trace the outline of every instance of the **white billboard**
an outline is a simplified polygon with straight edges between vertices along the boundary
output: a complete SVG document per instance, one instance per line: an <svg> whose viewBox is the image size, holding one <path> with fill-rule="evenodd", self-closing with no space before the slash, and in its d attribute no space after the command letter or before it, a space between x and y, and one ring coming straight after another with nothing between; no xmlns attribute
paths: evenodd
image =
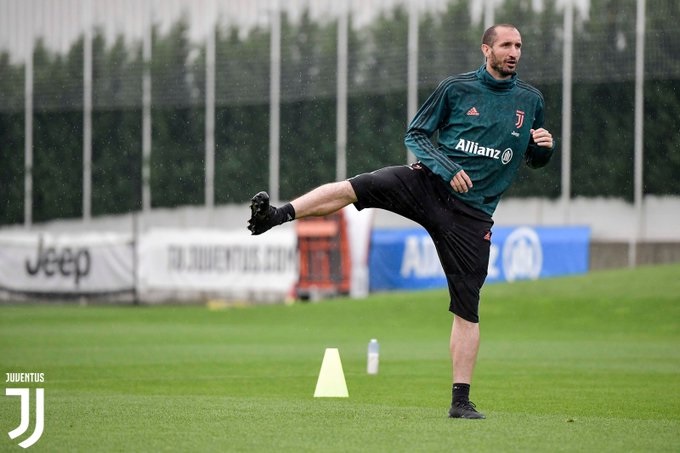
<svg viewBox="0 0 680 453"><path fill-rule="evenodd" d="M221 295L227 297L248 297L262 294L283 297L290 293L298 279L297 239L293 228L281 227L259 236L253 236L245 229L228 231L204 229L152 229L141 236L138 245L138 290L143 300L154 293L185 292Z"/></svg>
<svg viewBox="0 0 680 453"><path fill-rule="evenodd" d="M134 291L134 247L131 235L114 233L58 234L52 234L33 232L13 232L0 234L0 289L10 293L29 294L93 295Z"/></svg>

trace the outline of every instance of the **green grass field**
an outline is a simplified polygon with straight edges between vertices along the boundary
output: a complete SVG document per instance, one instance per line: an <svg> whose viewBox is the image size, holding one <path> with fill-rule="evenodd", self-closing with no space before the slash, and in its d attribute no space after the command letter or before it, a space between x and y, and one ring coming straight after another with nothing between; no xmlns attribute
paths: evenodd
<svg viewBox="0 0 680 453"><path fill-rule="evenodd" d="M450 401L450 365L447 346L451 320L445 291L381 294L362 300L334 300L318 303L209 310L199 306L123 307L48 305L0 307L0 371L5 372L45 372L45 432L32 451L291 451L433 452L442 451L646 451L680 451L680 265L594 273L562 279L490 285L484 289L481 311L482 342L471 398L488 418L480 421L447 419L446 414ZM312 398L325 347L339 347L350 398ZM0 451L21 451L16 444L29 434L11 441L6 433L19 424L19 403L16 397L0 397ZM375 336L381 343L380 375L366 375L366 343Z"/></svg>

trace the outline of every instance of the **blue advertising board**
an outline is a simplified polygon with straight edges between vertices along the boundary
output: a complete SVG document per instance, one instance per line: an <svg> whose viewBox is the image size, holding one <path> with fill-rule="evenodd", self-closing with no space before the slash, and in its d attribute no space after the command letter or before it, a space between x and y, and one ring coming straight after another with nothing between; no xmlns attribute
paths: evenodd
<svg viewBox="0 0 680 453"><path fill-rule="evenodd" d="M588 272L589 254L590 228L582 226L556 227L520 227L495 227L493 231L488 271L487 282L527 280ZM371 245L369 255L369 269L370 291L398 289L422 289L447 287L447 283L432 240L422 227L404 229L373 229L371 237Z"/></svg>

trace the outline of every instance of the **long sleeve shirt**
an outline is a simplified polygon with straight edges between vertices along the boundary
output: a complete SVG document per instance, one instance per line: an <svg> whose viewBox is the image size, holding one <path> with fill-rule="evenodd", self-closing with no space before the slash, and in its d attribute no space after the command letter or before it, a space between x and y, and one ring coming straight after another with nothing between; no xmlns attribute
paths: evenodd
<svg viewBox="0 0 680 453"><path fill-rule="evenodd" d="M446 78L425 102L410 123L405 138L405 143L419 161L448 183L460 171L464 169L474 185L467 193L457 193L450 188L453 195L467 204L492 216L503 193L510 187L523 160L533 169L546 165L555 150L541 147L532 142L530 131L544 126L544 98L537 89L513 76L504 80L495 80L483 66L475 71ZM436 144L431 140L437 132Z"/></svg>

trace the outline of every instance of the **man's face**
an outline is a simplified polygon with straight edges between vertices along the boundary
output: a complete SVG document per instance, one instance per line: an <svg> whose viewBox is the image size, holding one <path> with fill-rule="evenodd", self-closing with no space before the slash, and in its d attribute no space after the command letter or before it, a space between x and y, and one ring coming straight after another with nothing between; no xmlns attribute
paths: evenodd
<svg viewBox="0 0 680 453"><path fill-rule="evenodd" d="M496 36L492 47L482 43L482 50L486 58L486 67L488 72L496 79L505 79L515 74L517 65L521 55L521 49L522 43L519 31L513 28L499 27L496 30Z"/></svg>

